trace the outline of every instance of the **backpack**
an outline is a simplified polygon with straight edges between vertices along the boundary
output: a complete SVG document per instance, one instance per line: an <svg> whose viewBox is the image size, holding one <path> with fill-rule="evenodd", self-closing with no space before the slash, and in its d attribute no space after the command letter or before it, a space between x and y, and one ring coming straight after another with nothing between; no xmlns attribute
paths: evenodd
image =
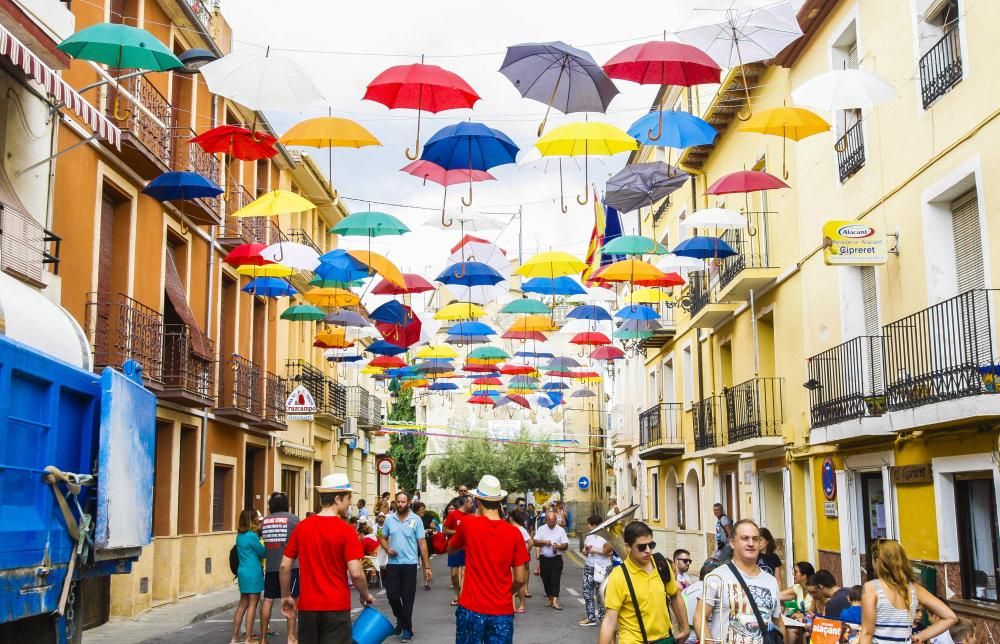
<svg viewBox="0 0 1000 644"><path fill-rule="evenodd" d="M234 544L231 549L229 553L229 562L230 570L235 578L238 574L238 570L240 562L239 553L236 545Z"/></svg>
<svg viewBox="0 0 1000 644"><path fill-rule="evenodd" d="M665 588L665 590L672 578L672 568L670 564L666 559L665 556L660 553L654 553L653 556L654 563L657 569Z"/></svg>

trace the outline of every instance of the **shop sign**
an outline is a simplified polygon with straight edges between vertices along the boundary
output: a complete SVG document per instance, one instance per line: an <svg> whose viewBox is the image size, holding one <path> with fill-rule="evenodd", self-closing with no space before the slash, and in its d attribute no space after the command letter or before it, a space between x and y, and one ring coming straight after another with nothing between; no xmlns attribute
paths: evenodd
<svg viewBox="0 0 1000 644"><path fill-rule="evenodd" d="M828 265L869 266L886 264L889 250L886 238L883 230L877 225L854 220L830 220L823 225L823 243L824 261Z"/></svg>
<svg viewBox="0 0 1000 644"><path fill-rule="evenodd" d="M835 501L837 497L837 484L835 466L832 457L826 457L823 462L822 467L821 481L823 486L824 496L829 501Z"/></svg>
<svg viewBox="0 0 1000 644"><path fill-rule="evenodd" d="M376 463L377 470L380 474L388 476L394 472L395 466L394 460L390 457L386 457L381 459Z"/></svg>
<svg viewBox="0 0 1000 644"><path fill-rule="evenodd" d="M316 406L314 398L304 385L297 385L291 392L286 400L286 411L288 420L297 420L310 421L314 419L313 415L316 411Z"/></svg>
<svg viewBox="0 0 1000 644"><path fill-rule="evenodd" d="M929 464L922 464L898 466L891 467L890 471L893 483L897 485L904 484L923 484L932 483L932 466Z"/></svg>

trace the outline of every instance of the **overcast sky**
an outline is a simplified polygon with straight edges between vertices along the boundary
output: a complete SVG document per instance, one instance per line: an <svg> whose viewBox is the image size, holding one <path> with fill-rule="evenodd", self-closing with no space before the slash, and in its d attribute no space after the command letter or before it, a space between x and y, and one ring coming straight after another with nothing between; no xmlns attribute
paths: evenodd
<svg viewBox="0 0 1000 644"><path fill-rule="evenodd" d="M461 75L483 98L473 110L457 110L423 116L422 141L442 127L466 119L483 122L508 134L522 149L532 146L545 106L520 96L511 83L498 72L506 46L525 42L559 40L588 50L600 64L628 45L662 36L663 30L675 30L688 16L684 0L598 2L590 0L575 2L332 2L328 0L287 0L277 3L254 0L225 0L221 10L234 29L237 50L268 45L273 53L293 58L313 73L318 87L329 100L334 115L356 119L384 143L384 148L334 149L333 183L345 196L440 209L443 188L398 171L407 163L403 149L414 144L416 118L413 110L389 110L380 104L361 100L367 84L388 66L418 62L420 57ZM593 223L593 206L575 203L584 186L583 169L566 168L565 185L568 214L560 212L558 173L507 165L493 170L498 181L475 184L473 211L516 212L520 203L524 206L524 254L551 249L584 255ZM439 212L372 204L372 209L386 211L402 219L414 232L401 238L378 238L372 250L385 252L405 270L435 274L443 268L449 249L459 239L458 224L447 232L420 226ZM606 115L590 115L625 129L649 109L657 88L616 81L622 93L614 99ZM590 162L590 180L601 190L605 180L624 166L627 154ZM273 125L280 134L300 119L326 114L325 109L310 112L269 114ZM517 221L499 235L498 243L517 252ZM450 188L448 206L457 210L468 185ZM548 128L585 118L582 114L566 116L553 112ZM327 151L308 150L325 168ZM356 248L368 242L348 237L342 245ZM365 202L347 201L352 211L368 210Z"/></svg>

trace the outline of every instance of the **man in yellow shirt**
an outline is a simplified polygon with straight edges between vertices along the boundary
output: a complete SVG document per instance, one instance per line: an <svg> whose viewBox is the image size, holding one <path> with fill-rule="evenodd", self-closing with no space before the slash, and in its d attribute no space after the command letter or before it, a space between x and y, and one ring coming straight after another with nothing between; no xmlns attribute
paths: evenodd
<svg viewBox="0 0 1000 644"><path fill-rule="evenodd" d="M623 537L629 552L624 565L614 568L609 576L605 594L606 611L599 635L599 644L613 644L617 630L619 644L669 644L686 642L689 632L687 611L674 574L666 560L661 561L669 575L668 583L664 583L653 554L656 544L652 541L652 530L643 522L635 521L625 527ZM676 635L672 634L668 605L669 600L678 621ZM634 590L634 600L628 584L629 579ZM636 601L639 609L637 614Z"/></svg>

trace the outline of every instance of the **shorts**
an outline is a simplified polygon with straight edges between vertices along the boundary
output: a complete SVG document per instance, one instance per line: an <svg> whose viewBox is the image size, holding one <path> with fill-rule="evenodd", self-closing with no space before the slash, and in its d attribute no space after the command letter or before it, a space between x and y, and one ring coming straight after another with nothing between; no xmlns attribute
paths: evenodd
<svg viewBox="0 0 1000 644"><path fill-rule="evenodd" d="M349 611L298 611L298 639L301 644L352 644L352 628L351 615Z"/></svg>
<svg viewBox="0 0 1000 644"><path fill-rule="evenodd" d="M514 620L513 614L507 615L487 615L470 611L460 606L456 610L456 644L512 644L513 640Z"/></svg>
<svg viewBox="0 0 1000 644"><path fill-rule="evenodd" d="M265 599L269 599L276 600L281 598L281 593L279 572L265 572L265 578L263 595ZM291 597L298 599L299 595L299 569L294 567L291 571L290 590Z"/></svg>
<svg viewBox="0 0 1000 644"><path fill-rule="evenodd" d="M447 564L449 568L465 567L465 553L463 549L459 551L448 555L448 559Z"/></svg>

